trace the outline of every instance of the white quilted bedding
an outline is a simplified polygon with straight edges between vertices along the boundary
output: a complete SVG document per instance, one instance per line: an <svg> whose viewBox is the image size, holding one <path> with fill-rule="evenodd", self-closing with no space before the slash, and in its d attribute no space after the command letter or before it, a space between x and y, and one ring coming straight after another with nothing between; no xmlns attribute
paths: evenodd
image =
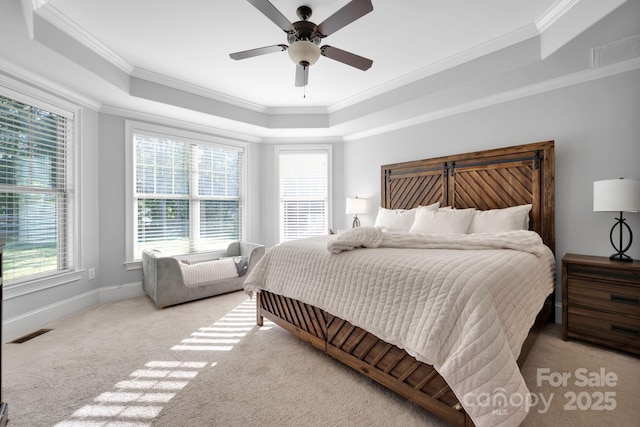
<svg viewBox="0 0 640 427"><path fill-rule="evenodd" d="M535 232L521 231L494 234L444 235L422 235L402 233L383 233L373 228L362 227L342 234L306 239L281 244L268 251L246 279L245 289L249 294L264 289L319 307L368 331L380 338L405 350L417 359L434 366L452 388L477 426L518 426L527 415L526 399L528 390L516 363L522 345L545 299L554 290L555 262L551 252ZM487 403L494 394L507 395L507 405L497 407Z"/></svg>

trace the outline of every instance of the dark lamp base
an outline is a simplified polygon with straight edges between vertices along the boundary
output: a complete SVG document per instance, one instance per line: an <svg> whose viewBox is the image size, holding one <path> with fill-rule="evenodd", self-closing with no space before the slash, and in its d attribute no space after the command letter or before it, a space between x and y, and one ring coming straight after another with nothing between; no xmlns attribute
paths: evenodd
<svg viewBox="0 0 640 427"><path fill-rule="evenodd" d="M618 253L611 255L609 258L610 260L620 262L633 262L633 259L627 255L623 253Z"/></svg>
<svg viewBox="0 0 640 427"><path fill-rule="evenodd" d="M620 262L631 262L634 260L625 253L631 246L633 239L633 234L629 226L623 216L623 212L620 212L619 218L616 218L616 222L611 229L610 234L610 241L613 247L613 248L618 252L610 256L610 260ZM614 231L617 226L619 229L619 245L616 245L613 238L614 234ZM623 228L626 228L628 233L628 241L627 245L623 247Z"/></svg>

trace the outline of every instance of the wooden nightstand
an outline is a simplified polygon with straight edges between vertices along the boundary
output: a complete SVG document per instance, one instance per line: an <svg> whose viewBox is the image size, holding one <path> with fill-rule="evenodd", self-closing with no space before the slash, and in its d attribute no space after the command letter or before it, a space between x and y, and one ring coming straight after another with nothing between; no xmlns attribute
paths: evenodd
<svg viewBox="0 0 640 427"><path fill-rule="evenodd" d="M612 261L605 257L570 254L566 254L562 260L562 339L566 341L568 337L576 338L617 349L640 354L640 261L636 260L628 263Z"/></svg>

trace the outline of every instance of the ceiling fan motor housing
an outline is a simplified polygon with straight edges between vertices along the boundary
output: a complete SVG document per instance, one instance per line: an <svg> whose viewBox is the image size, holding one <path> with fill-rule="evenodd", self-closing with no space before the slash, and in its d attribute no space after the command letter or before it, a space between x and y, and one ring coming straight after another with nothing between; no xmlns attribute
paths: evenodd
<svg viewBox="0 0 640 427"><path fill-rule="evenodd" d="M313 42L319 45L321 37L317 31L317 26L315 23L308 21L298 21L292 24L292 25L295 30L294 36L295 40L305 40Z"/></svg>

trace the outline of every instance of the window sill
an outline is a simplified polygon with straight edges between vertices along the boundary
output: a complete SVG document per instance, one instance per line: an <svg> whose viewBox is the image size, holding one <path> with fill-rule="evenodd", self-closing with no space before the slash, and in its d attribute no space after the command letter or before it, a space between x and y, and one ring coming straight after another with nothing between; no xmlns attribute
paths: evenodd
<svg viewBox="0 0 640 427"><path fill-rule="evenodd" d="M80 281L82 277L82 271L75 271L73 272L65 273L51 277L42 278L13 284L6 284L3 288L3 299L8 300L26 295L32 293L59 286L65 285L74 282Z"/></svg>

